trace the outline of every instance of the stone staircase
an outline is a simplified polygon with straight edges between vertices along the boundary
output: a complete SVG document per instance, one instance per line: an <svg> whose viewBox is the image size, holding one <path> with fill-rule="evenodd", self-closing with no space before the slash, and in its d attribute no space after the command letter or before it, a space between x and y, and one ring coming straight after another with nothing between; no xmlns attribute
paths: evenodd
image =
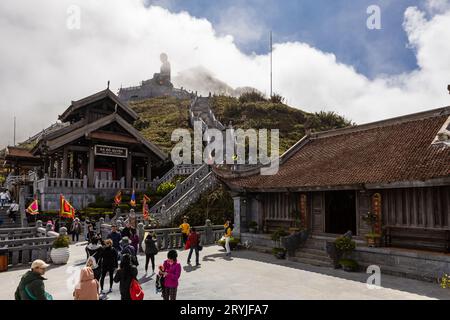
<svg viewBox="0 0 450 320"><path fill-rule="evenodd" d="M187 208L201 197L202 194L209 191L216 186L217 181L211 170L210 166L206 164L196 166L191 174L173 190L149 210L161 225L170 225L174 219L184 213ZM226 128L216 118L210 107L210 97L201 97L195 96L191 103L189 113L190 126L194 126L195 121L200 121L202 124L202 130L205 131L210 128L214 128L222 131ZM176 174L177 166L174 169L168 172L165 176L161 178L159 182L163 182L170 181ZM183 166L178 167L183 169Z"/></svg>
<svg viewBox="0 0 450 320"><path fill-rule="evenodd" d="M0 206L0 220L4 222L0 225L0 228L14 228L21 227L20 221L20 217L17 217L16 222L16 223L11 222L10 218L8 217L7 210L9 209L9 205L6 206L2 208Z"/></svg>
<svg viewBox="0 0 450 320"><path fill-rule="evenodd" d="M333 263L331 258L327 255L326 250L326 238L317 238L311 237L305 242L301 248L297 250L294 257L290 257L289 260L292 261L311 265L323 267L333 267Z"/></svg>

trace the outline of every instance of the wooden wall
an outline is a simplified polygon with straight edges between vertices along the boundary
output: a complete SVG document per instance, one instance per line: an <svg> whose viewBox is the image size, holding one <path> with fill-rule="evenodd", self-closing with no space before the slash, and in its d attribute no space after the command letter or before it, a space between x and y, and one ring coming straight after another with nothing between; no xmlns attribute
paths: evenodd
<svg viewBox="0 0 450 320"><path fill-rule="evenodd" d="M450 216L450 186L445 186L441 187L412 188L396 189L381 190L382 200L382 214L383 224L391 226L420 227L434 229L448 229Z"/></svg>

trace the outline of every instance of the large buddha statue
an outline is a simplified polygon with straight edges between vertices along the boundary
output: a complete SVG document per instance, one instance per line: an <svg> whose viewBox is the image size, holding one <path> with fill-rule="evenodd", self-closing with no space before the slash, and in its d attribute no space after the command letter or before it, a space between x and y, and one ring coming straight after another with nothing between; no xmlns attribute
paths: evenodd
<svg viewBox="0 0 450 320"><path fill-rule="evenodd" d="M171 66L169 60L168 62L168 57L166 53L161 53L160 58L162 64L160 69L160 73L156 73L154 76L154 79L159 85L173 87L171 83Z"/></svg>

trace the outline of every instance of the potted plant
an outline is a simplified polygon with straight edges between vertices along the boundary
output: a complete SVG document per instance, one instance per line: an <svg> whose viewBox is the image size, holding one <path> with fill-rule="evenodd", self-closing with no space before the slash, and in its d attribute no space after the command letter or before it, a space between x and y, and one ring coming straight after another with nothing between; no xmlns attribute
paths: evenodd
<svg viewBox="0 0 450 320"><path fill-rule="evenodd" d="M351 253L356 247L356 243L351 238L346 236L343 236L336 239L335 244L336 251L337 255L338 263L344 270L350 272L357 271L359 267L356 261L348 257Z"/></svg>
<svg viewBox="0 0 450 320"><path fill-rule="evenodd" d="M256 221L250 221L248 224L248 228L250 233L256 233L257 227L258 225Z"/></svg>
<svg viewBox="0 0 450 320"><path fill-rule="evenodd" d="M60 235L54 240L53 245L50 255L51 259L54 264L67 264L70 255L69 248L70 241L68 236L66 235Z"/></svg>
<svg viewBox="0 0 450 320"><path fill-rule="evenodd" d="M275 256L279 259L285 259L286 255L286 249L281 247L281 238L289 235L289 233L284 230L285 229L280 228L272 234L271 239L275 242L276 246L272 251Z"/></svg>
<svg viewBox="0 0 450 320"><path fill-rule="evenodd" d="M374 213L369 211L363 218L363 222L364 221L370 226L371 232L365 235L367 242L368 246L371 247L380 247L381 243L381 234L375 232L375 228L377 223L378 223L378 216Z"/></svg>

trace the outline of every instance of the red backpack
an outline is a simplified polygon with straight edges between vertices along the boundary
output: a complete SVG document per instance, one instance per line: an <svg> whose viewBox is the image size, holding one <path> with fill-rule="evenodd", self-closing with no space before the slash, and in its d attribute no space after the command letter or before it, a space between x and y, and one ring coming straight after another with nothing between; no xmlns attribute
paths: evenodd
<svg viewBox="0 0 450 320"><path fill-rule="evenodd" d="M143 300L144 298L144 292L138 281L136 279L132 279L130 286L130 292L131 300Z"/></svg>

